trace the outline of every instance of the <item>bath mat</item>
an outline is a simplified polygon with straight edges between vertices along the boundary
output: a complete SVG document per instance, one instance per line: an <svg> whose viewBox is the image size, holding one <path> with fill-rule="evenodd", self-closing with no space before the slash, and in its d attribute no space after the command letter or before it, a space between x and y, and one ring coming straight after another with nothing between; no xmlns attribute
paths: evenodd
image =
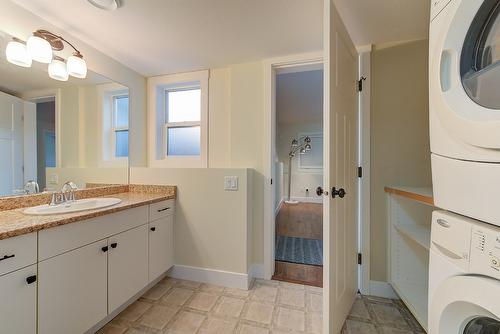
<svg viewBox="0 0 500 334"><path fill-rule="evenodd" d="M323 241L321 240L309 239L292 237L282 236L276 236L275 255L275 260L301 264L316 265L323 265Z"/></svg>

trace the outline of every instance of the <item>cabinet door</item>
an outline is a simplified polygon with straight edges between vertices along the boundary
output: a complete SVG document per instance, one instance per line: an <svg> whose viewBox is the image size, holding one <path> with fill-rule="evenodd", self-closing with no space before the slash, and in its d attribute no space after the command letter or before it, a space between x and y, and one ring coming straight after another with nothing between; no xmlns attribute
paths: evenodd
<svg viewBox="0 0 500 334"><path fill-rule="evenodd" d="M38 306L39 316L38 320L39 326L39 334L78 334L83 333L107 316L107 253L107 240L94 243L46 260L39 263L39 291Z"/></svg>
<svg viewBox="0 0 500 334"><path fill-rule="evenodd" d="M149 281L151 282L172 267L173 263L173 216L168 216L149 223Z"/></svg>
<svg viewBox="0 0 500 334"><path fill-rule="evenodd" d="M36 334L36 264L0 277L0 333L32 334Z"/></svg>
<svg viewBox="0 0 500 334"><path fill-rule="evenodd" d="M138 227L109 238L108 271L108 311L110 313L123 304L147 285L148 281L148 239L147 224Z"/></svg>

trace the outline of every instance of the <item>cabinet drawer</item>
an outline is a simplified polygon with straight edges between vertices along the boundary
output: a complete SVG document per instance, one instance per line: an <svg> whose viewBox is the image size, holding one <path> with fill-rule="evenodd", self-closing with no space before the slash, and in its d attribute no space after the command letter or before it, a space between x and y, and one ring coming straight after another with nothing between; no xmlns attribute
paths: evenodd
<svg viewBox="0 0 500 334"><path fill-rule="evenodd" d="M37 243L36 232L16 237L0 240L0 275L31 265L37 262Z"/></svg>
<svg viewBox="0 0 500 334"><path fill-rule="evenodd" d="M152 221L165 217L173 215L175 210L175 200L171 199L173 200L168 200L156 203L151 204L149 207L149 220Z"/></svg>
<svg viewBox="0 0 500 334"><path fill-rule="evenodd" d="M94 218L84 221L65 225L45 230L39 231L39 261L41 261L60 254L108 237L147 223L148 215L148 205L145 206L129 209L115 213Z"/></svg>

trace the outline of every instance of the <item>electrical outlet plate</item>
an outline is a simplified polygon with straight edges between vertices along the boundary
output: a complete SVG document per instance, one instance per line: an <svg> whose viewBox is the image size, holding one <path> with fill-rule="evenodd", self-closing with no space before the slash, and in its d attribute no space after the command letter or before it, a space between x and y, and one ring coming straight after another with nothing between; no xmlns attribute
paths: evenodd
<svg viewBox="0 0 500 334"><path fill-rule="evenodd" d="M236 176L225 176L224 179L224 189L227 191L237 191L238 189L238 177Z"/></svg>

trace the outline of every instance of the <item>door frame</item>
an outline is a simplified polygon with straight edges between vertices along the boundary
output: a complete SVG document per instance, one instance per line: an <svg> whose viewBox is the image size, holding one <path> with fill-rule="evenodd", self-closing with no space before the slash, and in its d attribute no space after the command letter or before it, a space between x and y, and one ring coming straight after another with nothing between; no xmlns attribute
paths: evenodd
<svg viewBox="0 0 500 334"><path fill-rule="evenodd" d="M264 69L264 127L264 148L263 152L264 176L263 231L263 275L263 279L271 279L274 273L275 264L274 249L275 225L275 212L274 208L275 184L272 179L274 167L273 159L275 146L276 130L276 119L275 82L277 71L290 72L298 71L297 68L307 70L307 68L316 68L319 64L323 65L323 51L308 53L268 59L263 61Z"/></svg>
<svg viewBox="0 0 500 334"><path fill-rule="evenodd" d="M273 207L275 192L275 182L271 182L273 175L273 152L276 133L275 79L277 72L296 72L300 69L306 70L323 63L323 51L314 52L267 59L263 61L264 69L264 152L263 162L264 166L263 241L263 267L261 273L263 279L271 279L274 273L274 262L275 212ZM363 174L358 185L359 189L358 206L358 243L359 251L362 255L362 264L359 269L358 284L360 293L370 295L370 164L370 102L371 98L370 81L371 45L357 47L359 58L359 75L367 78L363 84L363 92L358 95L359 101L359 165L363 170Z"/></svg>

